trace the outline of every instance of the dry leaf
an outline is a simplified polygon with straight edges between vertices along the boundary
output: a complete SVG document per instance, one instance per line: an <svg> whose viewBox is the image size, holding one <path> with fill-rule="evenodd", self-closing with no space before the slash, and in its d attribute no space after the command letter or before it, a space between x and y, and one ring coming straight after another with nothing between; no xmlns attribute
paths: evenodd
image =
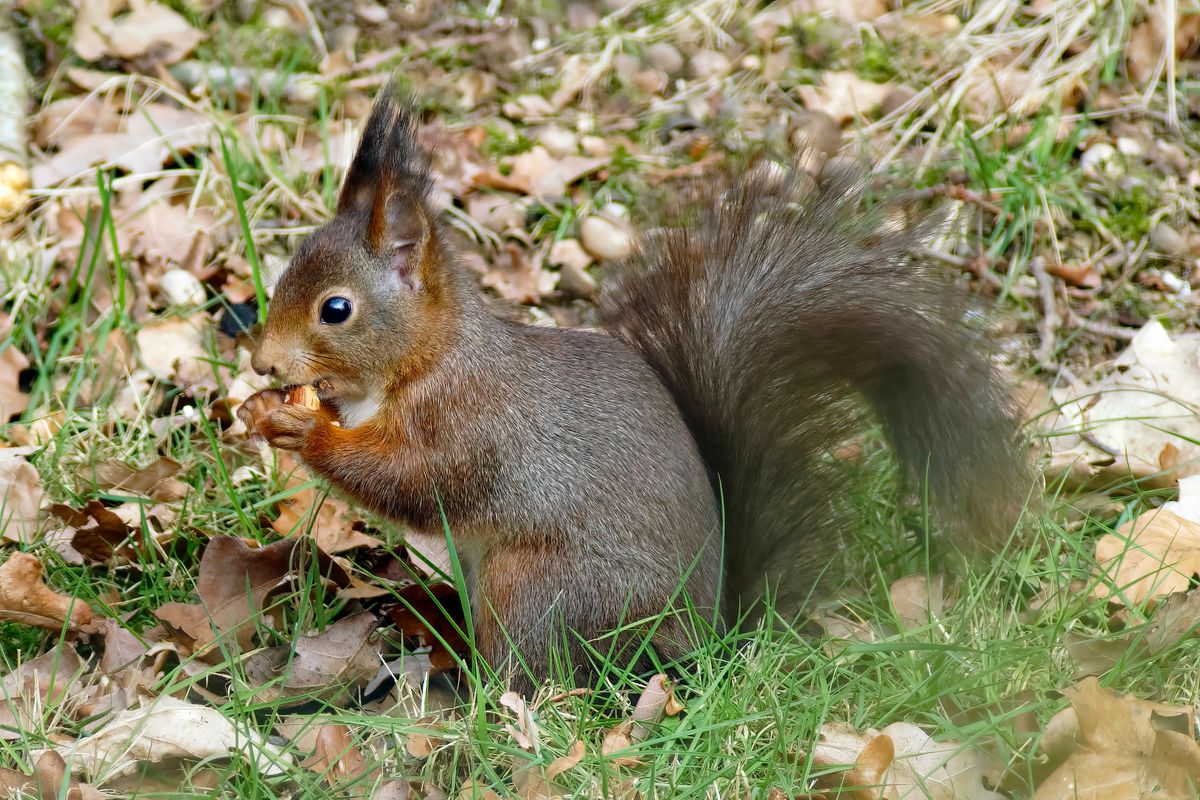
<svg viewBox="0 0 1200 800"><path fill-rule="evenodd" d="M183 499L191 487L175 478L182 466L172 458L160 457L144 467L134 467L120 460L108 460L82 470L85 477L89 472L97 488L140 494L165 502Z"/></svg>
<svg viewBox="0 0 1200 800"><path fill-rule="evenodd" d="M246 676L261 686L256 693L260 700L269 701L287 697L300 696L306 701L319 698L332 702L364 685L378 673L381 662L378 639L375 635L378 619L370 612L361 612L334 623L323 631L301 636L294 645L269 648L251 655L245 664Z"/></svg>
<svg viewBox="0 0 1200 800"><path fill-rule="evenodd" d="M576 766L581 762L585 754L585 744L583 740L576 740L567 755L561 756L557 758L548 765L546 769L546 777L551 780L555 778L559 775Z"/></svg>
<svg viewBox="0 0 1200 800"><path fill-rule="evenodd" d="M327 783L333 784L344 779L357 777L366 773L367 761L361 750L354 742L347 725L337 724L335 725L322 725L316 733L315 749L312 756L299 765L319 774Z"/></svg>
<svg viewBox="0 0 1200 800"><path fill-rule="evenodd" d="M541 746L537 723L531 711L522 697L515 692L510 691L501 695L498 702L515 713L517 721L517 726L506 723L505 728L513 737L521 748L536 754L540 753Z"/></svg>
<svg viewBox="0 0 1200 800"><path fill-rule="evenodd" d="M89 626L93 621L94 613L90 606L82 600L55 592L46 585L42 578L42 564L32 554L14 551L0 567L0 618L19 623L58 631L66 623L70 629L76 630Z"/></svg>
<svg viewBox="0 0 1200 800"><path fill-rule="evenodd" d="M1105 579L1094 587L1095 596L1112 602L1135 606L1165 595L1185 591L1195 575L1200 574L1200 522L1179 514L1190 512L1188 504L1196 502L1194 495L1200 494L1200 476L1193 476L1180 481L1182 505L1170 503L1159 509L1153 509L1124 524L1114 533L1106 535L1096 542L1096 562Z"/></svg>
<svg viewBox="0 0 1200 800"><path fill-rule="evenodd" d="M0 423L8 422L12 417L22 414L28 406L30 396L20 390L20 374L31 365L29 359L14 345L10 345L0 350Z"/></svg>
<svg viewBox="0 0 1200 800"><path fill-rule="evenodd" d="M216 389L210 356L205 346L205 332L211 323L206 314L197 314L191 317L149 321L136 334L137 345L142 364L155 377L164 381L171 381L181 388L190 389Z"/></svg>
<svg viewBox="0 0 1200 800"><path fill-rule="evenodd" d="M1092 638L1071 629L1064 635L1064 644L1068 653L1080 668L1080 675L1102 675L1118 663L1148 659L1176 645L1183 639L1194 635L1200 627L1200 592L1194 590L1186 594L1180 593L1171 594L1156 605L1153 616L1145 625L1136 627L1118 636L1103 638Z"/></svg>
<svg viewBox="0 0 1200 800"><path fill-rule="evenodd" d="M124 118L124 131L105 132L82 136L65 141L59 152L35 164L32 174L34 187L48 188L68 180L81 177L90 179L94 175L93 168L98 165L112 166L136 175L146 175L160 170L167 161L207 143L212 131L212 121L200 113L159 103L148 103L140 106Z"/></svg>
<svg viewBox="0 0 1200 800"><path fill-rule="evenodd" d="M106 618L99 621L97 629L104 642L104 648L98 667L101 672L110 675L114 675L124 669L137 663L149 650L148 645L114 619Z"/></svg>
<svg viewBox="0 0 1200 800"><path fill-rule="evenodd" d="M507 179L508 185L526 194L532 195L548 203L559 200L566 196L568 187L583 177L599 169L608 162L604 159L573 155L557 158L551 155L545 147L537 145L527 152L513 157L511 161L511 171Z"/></svg>
<svg viewBox="0 0 1200 800"><path fill-rule="evenodd" d="M291 570L296 567L296 540L283 540L261 548L251 548L238 538L222 536L213 538L208 544L200 561L197 586L200 602L195 604L168 603L154 612L158 618L188 636L197 655L216 645L219 640L242 651L249 647L265 599L271 591L282 584Z"/></svg>
<svg viewBox="0 0 1200 800"><path fill-rule="evenodd" d="M66 644L24 663L0 680L0 740L18 740L28 731L37 729L37 715L57 707L68 692L76 691L78 679L85 673L85 665L71 645Z"/></svg>
<svg viewBox="0 0 1200 800"><path fill-rule="evenodd" d="M25 544L33 542L38 532L43 491L40 475L35 467L24 459L21 451L14 449L0 449L0 539Z"/></svg>
<svg viewBox="0 0 1200 800"><path fill-rule="evenodd" d="M98 784L117 776L134 773L143 762L156 763L175 758L199 761L241 755L253 761L257 769L264 775L278 775L291 763L291 756L264 740L253 730L235 728L233 722L214 708L187 703L168 695L161 695L156 698L147 700L139 707L120 712L89 737L55 748L72 766L95 779Z"/></svg>
<svg viewBox="0 0 1200 800"><path fill-rule="evenodd" d="M75 18L72 45L78 55L88 62L108 56L129 60L148 60L161 64L175 63L188 54L204 38L202 33L191 27L184 17L167 7L147 0L130 0L128 14L114 18L126 5L122 0L77 0L78 11Z"/></svg>
<svg viewBox="0 0 1200 800"><path fill-rule="evenodd" d="M53 751L43 751L35 763L33 776L29 776L14 770L0 769L0 796L37 797L43 800L55 800L60 797L69 800L104 800L105 795L92 786L70 779L67 773L67 765L60 755Z"/></svg>
<svg viewBox="0 0 1200 800"><path fill-rule="evenodd" d="M633 755L616 756L616 753L629 749L647 737L652 727L661 721L670 697L669 685L665 675L657 674L650 679L645 690L639 699L630 718L611 728L606 734L602 743L601 753L617 764L624 766L633 766L640 763L640 759Z"/></svg>
<svg viewBox="0 0 1200 800"><path fill-rule="evenodd" d="M1149 797L1171 800L1195 797L1195 787L1200 786L1200 747L1194 737L1194 711L1189 708L1173 708L1118 694L1100 686L1094 677L1064 691L1075 714L1077 729L1073 731L1067 718L1052 743L1061 751L1075 744L1073 751L1036 790L1033 800L1104 800Z"/></svg>
<svg viewBox="0 0 1200 800"><path fill-rule="evenodd" d="M822 73L820 86L803 85L796 88L806 109L825 112L843 125L860 116L866 114L879 105L893 88L891 84L874 83L861 78L851 71L827 71Z"/></svg>
<svg viewBox="0 0 1200 800"><path fill-rule="evenodd" d="M455 669L459 663L457 659L468 654L469 648L460 631L465 631L465 615L461 597L455 585L444 581L434 583L414 582L395 593L401 601L386 608L386 612L400 634L416 639L419 646L428 647L431 671L437 673Z"/></svg>
<svg viewBox="0 0 1200 800"><path fill-rule="evenodd" d="M944 577L938 574L930 578L924 575L913 575L896 580L889 589L889 596L902 629L909 630L924 628L936 623L945 614Z"/></svg>
<svg viewBox="0 0 1200 800"><path fill-rule="evenodd" d="M286 536L309 536L323 552L331 555L359 548L373 548L382 545L379 540L360 531L361 521L345 501L319 489L309 471L288 454L280 454L278 458L279 470L288 472L283 491L295 490L279 502L280 515L272 523L273 529Z"/></svg>
<svg viewBox="0 0 1200 800"><path fill-rule="evenodd" d="M493 289L504 299L520 303L536 303L540 301L543 294L553 291L558 277L555 273L546 270L543 265L543 256L541 252L536 252L530 255L514 244L509 244L502 255L490 266L482 281L483 285Z"/></svg>
<svg viewBox="0 0 1200 800"><path fill-rule="evenodd" d="M50 514L68 526L65 530L48 532L45 537L46 543L71 562L80 563L87 561L103 563L115 558L131 561L135 558L136 548L148 538L161 547L168 542L170 534L165 533L175 522L175 512L161 504L148 508L136 503L128 503L110 509L98 500L90 500L83 509L77 509L61 504L53 504L47 508Z"/></svg>
<svg viewBox="0 0 1200 800"><path fill-rule="evenodd" d="M831 768L840 766L848 768L841 773L833 772L821 779L822 789L858 788L838 796L863 800L1003 800L1002 796L986 788L998 784L1003 768L991 758L966 746L951 742L936 742L917 726L902 722L892 724L880 731L872 729L862 733L843 723L828 723L822 726L813 754L813 765Z"/></svg>
<svg viewBox="0 0 1200 800"><path fill-rule="evenodd" d="M1127 349L1117 358L1108 374L1070 395L1063 389L1055 391L1058 415L1046 421L1054 427L1048 439L1054 469L1072 467L1070 477L1077 482L1096 485L1135 477L1162 486L1172 486L1178 478L1200 473L1200 431L1200 334L1185 334L1172 338L1158 321L1151 321L1141 328Z"/></svg>

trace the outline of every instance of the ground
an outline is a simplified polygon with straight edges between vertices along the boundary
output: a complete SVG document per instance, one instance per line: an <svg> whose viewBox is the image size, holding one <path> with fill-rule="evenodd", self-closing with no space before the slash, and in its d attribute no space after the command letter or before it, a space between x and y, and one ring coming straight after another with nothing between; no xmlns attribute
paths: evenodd
<svg viewBox="0 0 1200 800"><path fill-rule="evenodd" d="M1193 2L795 0L767 5L700 0L374 4L316 0L144 2L21 0L7 5L3 55L29 70L29 137L0 125L0 180L1 227L0 478L7 497L0 563L0 788L26 787L35 796L155 796L935 798L1191 796L1200 772L1194 710L1200 699L1200 595L1192 594L1200 532L1186 484L1199 440L1195 286L1200 286L1199 7ZM599 278L618 261L654 199L756 152L818 175L834 159L874 165L885 209L926 208L946 218L921 254L969 297L966 316L995 344L993 356L1019 389L1047 487L1004 552L965 564L923 546L930 525L918 499L901 487L877 432L838 455L864 467L846 494L862 522L839 588L804 621L726 636L658 680L613 671L582 691L548 684L526 703L483 680L468 654L459 696L445 686L465 635L437 611L456 606L453 563L438 537L407 543L398 526L360 514L287 460L247 440L233 410L264 382L250 371L242 328L254 323L294 245L333 213L339 182L372 97L392 73L420 96L440 202L466 261L500 310L538 324L591 325ZM27 110L21 87L0 81L0 105L15 120ZM1100 796L1096 775L1122 787Z"/></svg>

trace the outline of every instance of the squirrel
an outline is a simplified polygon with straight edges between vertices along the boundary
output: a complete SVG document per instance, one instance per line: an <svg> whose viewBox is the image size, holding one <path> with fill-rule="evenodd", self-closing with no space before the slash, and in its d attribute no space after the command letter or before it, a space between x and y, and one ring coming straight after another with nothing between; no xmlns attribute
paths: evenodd
<svg viewBox="0 0 1200 800"><path fill-rule="evenodd" d="M423 531L449 530L468 586L476 652L491 669L527 694L564 663L577 679L596 652L644 657L647 638L661 658L676 659L696 648L695 612L721 630L770 592L776 609L800 609L847 529L834 450L862 430L873 411L906 473L925 484L944 525L972 541L1003 542L1011 535L1030 487L1009 391L963 319L952 289L911 256L923 233L887 224L859 211L863 180L849 175L811 179L799 171L753 169L707 182L676 222L644 236L601 295L601 331L527 326L491 314L474 277L458 260L432 203L429 158L418 146L415 101L389 86L376 101L342 186L334 217L304 240L277 281L251 365L286 386L315 385L322 407L287 403L286 390L263 390L238 409L248 426L275 447L295 452L309 467L363 507Z"/></svg>

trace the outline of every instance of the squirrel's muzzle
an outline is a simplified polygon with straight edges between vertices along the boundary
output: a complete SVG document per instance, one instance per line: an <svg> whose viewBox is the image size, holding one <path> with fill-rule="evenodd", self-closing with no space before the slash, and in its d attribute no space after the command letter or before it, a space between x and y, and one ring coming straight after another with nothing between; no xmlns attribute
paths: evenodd
<svg viewBox="0 0 1200 800"><path fill-rule="evenodd" d="M263 375L270 375L274 376L278 374L284 354L283 349L274 338L262 336L252 354L251 364L256 373Z"/></svg>

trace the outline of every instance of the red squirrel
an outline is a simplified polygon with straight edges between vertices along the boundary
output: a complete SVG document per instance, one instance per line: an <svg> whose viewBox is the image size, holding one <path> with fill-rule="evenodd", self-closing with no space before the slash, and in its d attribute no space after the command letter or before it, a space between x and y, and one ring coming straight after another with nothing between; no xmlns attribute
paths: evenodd
<svg viewBox="0 0 1200 800"><path fill-rule="evenodd" d="M589 651L638 650L647 635L663 658L677 658L695 646L695 612L720 627L770 592L778 609L800 607L846 531L834 449L864 428L864 405L874 412L908 474L925 483L944 524L963 538L992 541L1010 534L1028 487L1007 389L957 314L953 294L911 257L916 234L882 225L857 210L860 180L758 169L711 181L684 210L683 220L644 237L601 296L602 331L532 327L501 320L489 312L473 275L458 261L430 198L429 161L417 144L415 106L388 87L376 102L341 190L335 216L302 243L276 285L251 364L287 387L316 385L322 408L287 403L285 391L268 390L251 397L238 412L273 446L290 451L361 506L418 529L439 532L445 520L465 571L479 656L524 692L551 675L563 654L574 671L588 670Z"/></svg>

